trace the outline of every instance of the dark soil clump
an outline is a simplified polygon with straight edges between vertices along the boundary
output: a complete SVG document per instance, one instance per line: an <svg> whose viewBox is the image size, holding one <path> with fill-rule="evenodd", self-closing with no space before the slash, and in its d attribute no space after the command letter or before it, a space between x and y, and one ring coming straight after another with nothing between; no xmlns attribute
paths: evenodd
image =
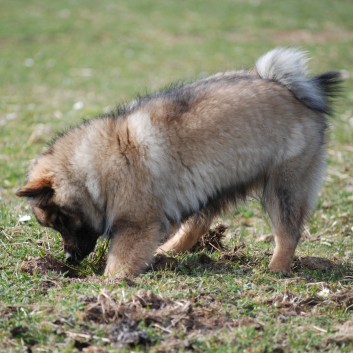
<svg viewBox="0 0 353 353"><path fill-rule="evenodd" d="M225 245L224 247L223 241L225 237L225 234L224 234L227 229L226 225L220 224L213 229L211 229L199 239L192 249L193 252L197 252L203 250L208 250L206 251L213 252L218 250L222 251L225 250Z"/></svg>
<svg viewBox="0 0 353 353"><path fill-rule="evenodd" d="M36 273L48 274L50 272L55 272L59 273L64 274L68 277L78 277L78 274L76 270L68 266L64 263L49 254L41 258L33 258L22 262L20 266L21 271L31 274Z"/></svg>
<svg viewBox="0 0 353 353"><path fill-rule="evenodd" d="M330 270L334 267L334 263L331 261L327 259L318 257L312 257L309 256L305 257L300 257L295 264L296 265L301 268L303 268L311 270L315 270L326 271Z"/></svg>
<svg viewBox="0 0 353 353"><path fill-rule="evenodd" d="M97 298L85 298L85 304L84 315L85 319L99 323L109 325L109 339L118 346L132 347L138 345L142 345L149 346L154 344L153 339L149 338L143 328L152 326L158 330L165 340L166 335L169 341L184 348L190 346L187 336L191 334L211 334L227 327L236 327L239 323L225 315L222 311L215 303L185 300L186 299L176 300L158 295L149 290L139 290L127 300L118 300L113 298L111 294L105 291L101 292ZM183 333L185 339L179 340L180 333Z"/></svg>
<svg viewBox="0 0 353 353"><path fill-rule="evenodd" d="M150 266L150 268L156 271L161 271L168 270L172 271L176 269L178 266L179 262L177 258L172 257L160 254L156 256L153 265Z"/></svg>

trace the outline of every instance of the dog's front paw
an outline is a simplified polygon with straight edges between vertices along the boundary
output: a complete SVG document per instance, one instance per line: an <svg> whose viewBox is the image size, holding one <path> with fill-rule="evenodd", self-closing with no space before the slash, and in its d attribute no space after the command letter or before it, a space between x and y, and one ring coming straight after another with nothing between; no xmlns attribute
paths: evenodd
<svg viewBox="0 0 353 353"><path fill-rule="evenodd" d="M107 262L104 272L104 276L109 278L122 279L126 278L129 274L119 262L114 259L109 259L109 256Z"/></svg>
<svg viewBox="0 0 353 353"><path fill-rule="evenodd" d="M269 265L269 269L273 272L280 273L290 273L291 271L291 262L287 261L277 261L273 259L272 259Z"/></svg>
<svg viewBox="0 0 353 353"><path fill-rule="evenodd" d="M133 266L136 264L130 264L126 263L122 264L121 262L116 260L116 258L111 259L110 260L108 256L108 260L104 271L104 276L108 278L109 279L122 280L131 278L141 273L142 272L140 266Z"/></svg>

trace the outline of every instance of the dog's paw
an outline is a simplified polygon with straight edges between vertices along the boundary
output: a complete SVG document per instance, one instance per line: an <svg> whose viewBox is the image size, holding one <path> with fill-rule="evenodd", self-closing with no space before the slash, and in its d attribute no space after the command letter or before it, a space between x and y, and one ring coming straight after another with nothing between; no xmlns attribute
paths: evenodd
<svg viewBox="0 0 353 353"><path fill-rule="evenodd" d="M287 262L275 262L271 261L270 265L269 263L269 268L272 272L279 273L290 273L291 271L291 264Z"/></svg>

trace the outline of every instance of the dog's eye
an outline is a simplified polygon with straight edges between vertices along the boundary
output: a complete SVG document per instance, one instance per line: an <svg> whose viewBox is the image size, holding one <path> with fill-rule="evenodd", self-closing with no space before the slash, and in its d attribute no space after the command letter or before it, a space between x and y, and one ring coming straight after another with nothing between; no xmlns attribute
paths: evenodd
<svg viewBox="0 0 353 353"><path fill-rule="evenodd" d="M69 230L75 230L81 227L82 223L79 216L62 209L58 213L57 218L57 222L58 226L63 227Z"/></svg>
<svg viewBox="0 0 353 353"><path fill-rule="evenodd" d="M61 232L64 230L65 230L65 221L63 216L59 213L57 213L56 216L55 220L53 220L52 224L52 228L53 228L58 231Z"/></svg>

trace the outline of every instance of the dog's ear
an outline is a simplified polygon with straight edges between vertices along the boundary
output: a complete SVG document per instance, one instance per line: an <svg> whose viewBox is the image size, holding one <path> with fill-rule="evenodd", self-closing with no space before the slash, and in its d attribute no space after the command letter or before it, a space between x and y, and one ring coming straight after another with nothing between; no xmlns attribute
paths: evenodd
<svg viewBox="0 0 353 353"><path fill-rule="evenodd" d="M24 186L16 191L16 196L21 197L25 197L34 199L38 199L38 203L43 203L47 202L50 197L54 194L54 190L52 187L52 180L49 178L39 178L41 179L37 179L30 181Z"/></svg>

